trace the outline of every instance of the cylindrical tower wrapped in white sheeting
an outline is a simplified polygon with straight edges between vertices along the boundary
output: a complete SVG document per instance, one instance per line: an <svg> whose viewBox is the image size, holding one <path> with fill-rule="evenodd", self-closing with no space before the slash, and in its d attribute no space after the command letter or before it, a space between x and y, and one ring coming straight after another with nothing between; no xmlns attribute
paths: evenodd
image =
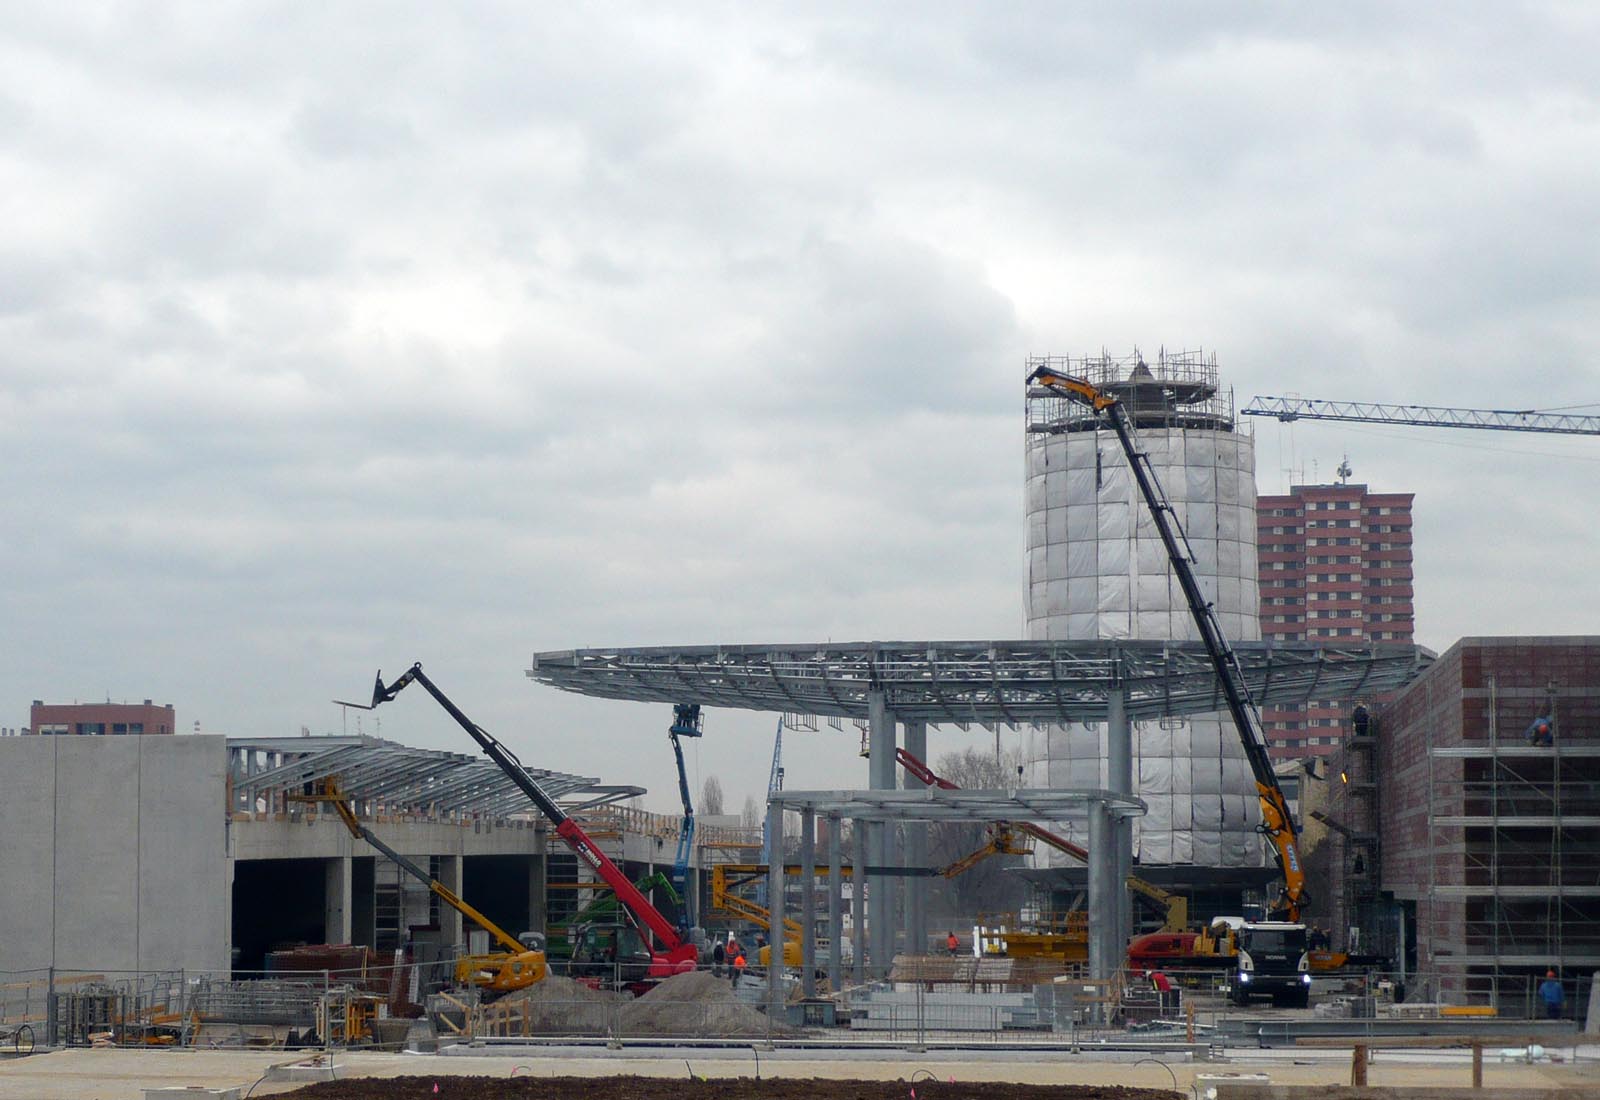
<svg viewBox="0 0 1600 1100"><path fill-rule="evenodd" d="M1086 407L1037 389L1027 399L1028 631L1033 639L1199 639L1189 609L1114 432ZM1119 398L1193 548L1195 574L1229 640L1259 640L1253 439L1235 433L1231 395L1219 388L1215 358L1197 352L1163 353L1150 365L1137 352L1128 358L1039 358L1028 363L1086 379ZM1260 866L1265 857L1256 832L1260 807L1253 778L1231 718L1220 713L1134 724L1134 792L1149 805L1148 815L1134 820L1134 851L1141 863L1228 867ZM1107 745L1103 723L1072 723L1031 731L1026 748L1031 782L1050 787L1106 787Z"/></svg>

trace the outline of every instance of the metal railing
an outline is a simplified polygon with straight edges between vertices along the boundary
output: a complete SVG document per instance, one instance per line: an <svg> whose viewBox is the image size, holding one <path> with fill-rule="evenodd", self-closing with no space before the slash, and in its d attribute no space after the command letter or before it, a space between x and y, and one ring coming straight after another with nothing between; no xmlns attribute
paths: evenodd
<svg viewBox="0 0 1600 1100"><path fill-rule="evenodd" d="M1243 1006L1231 1002L1228 972L1168 972L1172 989L1164 992L1146 972L1129 970L1101 982L1064 974L1029 986L983 990L935 980L869 983L807 1002L789 998L776 1016L767 1012L765 974L752 967L735 983L725 972L631 996L559 978L492 1000L448 988L452 966L448 960L426 966L370 967L363 973L84 972L53 970L0 973L0 1054L27 1039L44 1047L75 1045L190 1048L390 1046L406 1041L462 1042L735 1043L926 1046L1018 1045L1072 1049L1095 1044L1188 1046L1268 1043L1313 1025L1331 1034L1384 1034L1397 1019L1436 1020L1445 1030L1546 1017L1536 979L1468 978L1444 971L1407 975L1404 982L1377 972L1316 977L1310 1009L1277 1009L1260 1000ZM1585 1017L1589 975L1563 977L1565 1027Z"/></svg>

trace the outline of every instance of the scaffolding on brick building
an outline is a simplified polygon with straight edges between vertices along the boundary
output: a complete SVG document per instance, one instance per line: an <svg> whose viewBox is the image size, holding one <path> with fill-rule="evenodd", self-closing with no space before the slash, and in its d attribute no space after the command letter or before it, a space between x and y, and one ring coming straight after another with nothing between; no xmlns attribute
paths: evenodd
<svg viewBox="0 0 1600 1100"><path fill-rule="evenodd" d="M1536 708L1556 727L1548 742L1529 736L1526 691L1500 701L1489 678L1486 739L1429 744L1428 825L1431 877L1419 914L1442 993L1469 1003L1494 1004L1505 1014L1534 1006L1534 990L1550 969L1570 985L1569 1001L1586 992L1579 982L1600 968L1600 742L1560 735L1553 689L1547 704Z"/></svg>

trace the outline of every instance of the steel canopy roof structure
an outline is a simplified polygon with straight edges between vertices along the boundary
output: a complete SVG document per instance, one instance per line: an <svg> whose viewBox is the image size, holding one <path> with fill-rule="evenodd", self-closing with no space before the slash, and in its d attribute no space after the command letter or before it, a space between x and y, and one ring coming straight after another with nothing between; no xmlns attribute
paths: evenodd
<svg viewBox="0 0 1600 1100"><path fill-rule="evenodd" d="M1115 817L1128 818L1142 816L1148 807L1138 797L1097 789L1018 789L1014 790L942 789L932 786L921 789L829 791L778 790L769 795L768 804L789 810L870 821L948 821L989 824L999 820L1065 820L1082 815L1090 804L1103 804Z"/></svg>
<svg viewBox="0 0 1600 1100"><path fill-rule="evenodd" d="M236 805L250 806L258 797L300 792L308 783L335 776L350 799L387 811L437 815L461 814L499 817L538 812L525 795L493 762L476 756L407 746L380 738L360 736L228 738L229 775ZM644 787L602 785L599 779L528 767L528 773L571 812L644 794Z"/></svg>
<svg viewBox="0 0 1600 1100"><path fill-rule="evenodd" d="M678 702L866 720L870 694L884 692L887 709L901 722L996 725L1106 720L1109 696L1121 693L1128 719L1150 720L1226 709L1226 702L1201 642L1125 640L1025 641L940 641L614 648L536 652L526 676L550 686L593 697L652 702ZM1316 699L1365 697L1394 690L1417 676L1434 658L1430 650L1412 645L1337 646L1244 642L1234 645L1249 688L1259 705L1281 706Z"/></svg>

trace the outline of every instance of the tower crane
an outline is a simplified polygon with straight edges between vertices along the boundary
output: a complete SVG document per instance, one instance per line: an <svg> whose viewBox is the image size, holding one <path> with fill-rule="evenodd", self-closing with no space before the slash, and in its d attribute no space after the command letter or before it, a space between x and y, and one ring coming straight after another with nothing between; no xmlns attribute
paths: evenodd
<svg viewBox="0 0 1600 1100"><path fill-rule="evenodd" d="M1412 426L1445 427L1580 435L1600 435L1600 416L1584 416L1534 410L1494 410L1334 401L1276 396L1257 396L1239 410L1241 415L1268 416L1287 422L1303 419L1313 419Z"/></svg>

